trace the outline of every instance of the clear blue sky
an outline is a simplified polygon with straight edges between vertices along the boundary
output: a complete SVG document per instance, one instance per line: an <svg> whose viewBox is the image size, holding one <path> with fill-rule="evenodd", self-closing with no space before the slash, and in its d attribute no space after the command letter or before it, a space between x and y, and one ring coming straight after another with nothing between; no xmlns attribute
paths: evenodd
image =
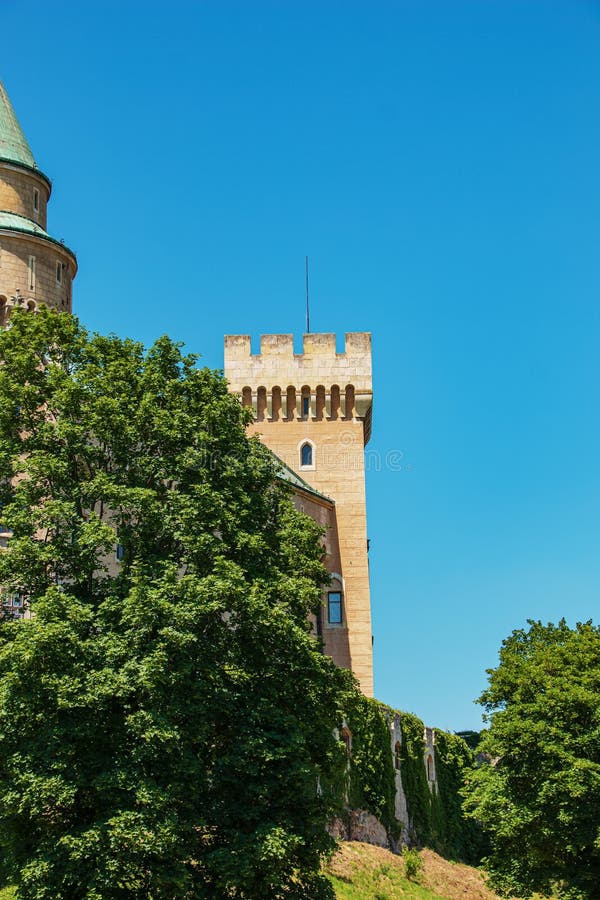
<svg viewBox="0 0 600 900"><path fill-rule="evenodd" d="M75 310L89 327L149 341L165 332L183 341L212 367L222 367L222 334L303 331L304 255L311 258L313 331L373 331L375 389L373 452L402 452L402 469L369 472L368 499L377 696L446 729L478 727L480 710L471 703L485 685L485 668L495 665L501 639L530 618L598 621L600 576L600 270L600 2L511 0L380 2L60 2L0 0L3 79L40 165L55 181L49 228L76 250L81 268L74 289Z"/></svg>

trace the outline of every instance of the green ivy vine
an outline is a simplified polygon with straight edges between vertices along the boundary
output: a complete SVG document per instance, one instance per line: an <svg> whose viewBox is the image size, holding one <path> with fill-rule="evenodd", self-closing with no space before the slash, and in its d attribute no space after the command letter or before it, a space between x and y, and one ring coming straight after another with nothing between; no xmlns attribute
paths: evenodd
<svg viewBox="0 0 600 900"><path fill-rule="evenodd" d="M346 720L352 735L352 751L350 761L350 772L348 801L351 808L367 810L377 817L394 839L399 836L400 826L395 817L395 787L394 770L390 747L390 733L384 707L376 701L357 693L349 698Z"/></svg>

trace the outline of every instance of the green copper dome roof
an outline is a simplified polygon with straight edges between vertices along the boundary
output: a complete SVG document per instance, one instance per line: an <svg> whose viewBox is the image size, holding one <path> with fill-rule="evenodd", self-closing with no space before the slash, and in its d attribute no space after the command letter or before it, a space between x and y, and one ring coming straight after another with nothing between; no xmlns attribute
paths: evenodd
<svg viewBox="0 0 600 900"><path fill-rule="evenodd" d="M0 211L0 229L8 229L26 233L35 234L45 238L49 238L47 232L31 219L12 212L4 211Z"/></svg>
<svg viewBox="0 0 600 900"><path fill-rule="evenodd" d="M33 235L60 247L70 255L76 263L76 254L62 242L50 236L45 230L32 220L28 218L12 212L0 210L0 230L11 231L16 233Z"/></svg>
<svg viewBox="0 0 600 900"><path fill-rule="evenodd" d="M0 82L0 159L11 161L32 168L36 168L36 163L29 145L21 128L2 82Z"/></svg>

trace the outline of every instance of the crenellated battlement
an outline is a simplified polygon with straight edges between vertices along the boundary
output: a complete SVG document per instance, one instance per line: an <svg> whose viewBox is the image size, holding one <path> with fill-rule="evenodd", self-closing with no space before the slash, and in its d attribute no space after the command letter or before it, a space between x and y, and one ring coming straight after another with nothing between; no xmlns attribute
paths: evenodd
<svg viewBox="0 0 600 900"><path fill-rule="evenodd" d="M225 373L233 391L240 393L246 386L255 389L261 386L269 388L293 386L300 390L304 385L315 388L319 385L335 384L342 387L351 382L357 391L369 393L372 389L371 352L371 334L365 331L345 334L345 350L341 353L336 352L336 338L334 333L311 333L303 335L303 353L295 354L293 334L272 334L260 336L260 354L252 354L250 335L226 335L225 340Z"/></svg>
<svg viewBox="0 0 600 900"><path fill-rule="evenodd" d="M250 335L229 335L225 337L225 375L233 392L241 396L245 405L253 406L256 421L328 420L367 420L365 439L368 440L372 399L371 334L367 332L346 333L344 352L338 353L336 349L336 336L332 333L308 333L303 336L303 353L295 354L293 334L272 334L260 336L260 354L252 354Z"/></svg>
<svg viewBox="0 0 600 900"><path fill-rule="evenodd" d="M370 361L371 349L371 334L367 332L352 332L345 334L345 351L341 354L336 352L336 337L334 333L307 333L303 335L303 354L294 354L294 334L266 334L260 336L260 353L252 355L251 350L251 335L225 335L225 358L242 361L249 358L284 357L299 359L316 356L363 360L366 355Z"/></svg>

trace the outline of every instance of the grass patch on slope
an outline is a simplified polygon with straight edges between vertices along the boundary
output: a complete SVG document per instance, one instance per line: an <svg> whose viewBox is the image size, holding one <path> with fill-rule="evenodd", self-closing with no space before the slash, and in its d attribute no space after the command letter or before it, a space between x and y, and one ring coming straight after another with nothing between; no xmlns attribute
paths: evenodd
<svg viewBox="0 0 600 900"><path fill-rule="evenodd" d="M379 847L353 842L343 842L325 870L334 886L337 900L464 900L468 897L472 900L497 900L497 896L486 887L484 876L479 870L443 859L428 849L419 854L423 864L421 872L412 880L406 877L405 862L403 858Z"/></svg>

